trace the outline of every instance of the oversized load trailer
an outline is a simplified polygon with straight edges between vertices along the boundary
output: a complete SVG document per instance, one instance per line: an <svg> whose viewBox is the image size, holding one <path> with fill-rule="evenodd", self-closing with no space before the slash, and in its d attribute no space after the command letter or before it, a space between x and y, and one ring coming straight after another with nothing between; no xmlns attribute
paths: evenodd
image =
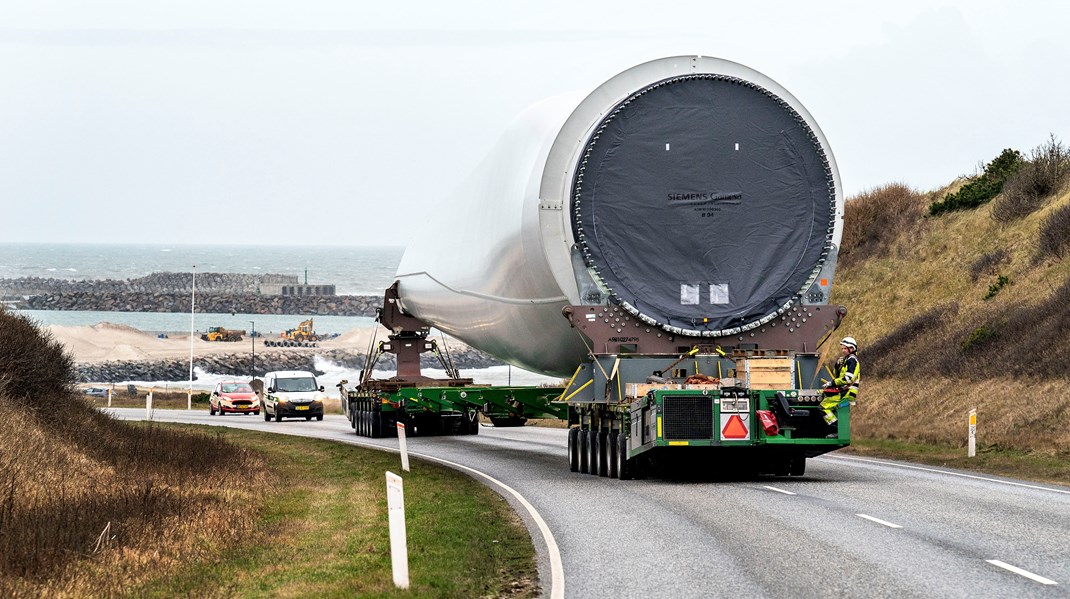
<svg viewBox="0 0 1070 599"><path fill-rule="evenodd" d="M763 457L761 469L799 474L799 460L849 443L846 427L828 430L814 424L818 351L847 311L828 304L842 229L843 197L837 168L826 138L802 104L772 79L737 63L709 57L689 56L655 60L626 70L583 97L559 97L537 104L515 120L489 157L434 220L450 235L428 236L411 241L399 267L391 309L426 328L432 326L525 369L573 379L544 411L565 406L570 424L570 453L580 470L611 474L608 446L615 440L618 477L701 447ZM739 376L769 364L780 357L792 377L774 387L764 379ZM706 389L689 389L687 379L699 372L711 378ZM644 384L680 385L637 393ZM665 428L687 431L687 438L665 436ZM698 419L681 430L673 422L681 417ZM849 406L842 406L839 422L849 422Z"/></svg>

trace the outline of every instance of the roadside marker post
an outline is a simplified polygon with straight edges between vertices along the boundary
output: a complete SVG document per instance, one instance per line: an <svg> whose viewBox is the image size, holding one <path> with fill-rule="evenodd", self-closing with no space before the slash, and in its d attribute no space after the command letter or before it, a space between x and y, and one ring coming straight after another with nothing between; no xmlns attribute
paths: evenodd
<svg viewBox="0 0 1070 599"><path fill-rule="evenodd" d="M410 472L407 450L407 447L404 423L398 421L397 427L399 447L401 458L402 467L403 471Z"/></svg>
<svg viewBox="0 0 1070 599"><path fill-rule="evenodd" d="M108 388L107 393L107 404L108 408L112 408L112 390Z"/></svg>
<svg viewBox="0 0 1070 599"><path fill-rule="evenodd" d="M976 408L972 408L969 412L968 443L968 457L975 457L976 453L976 434L977 412Z"/></svg>
<svg viewBox="0 0 1070 599"><path fill-rule="evenodd" d="M403 478L387 470L386 474L387 488L389 532L391 552L393 581L398 588L409 589L409 578L407 554L406 526L405 522L403 488Z"/></svg>
<svg viewBox="0 0 1070 599"><path fill-rule="evenodd" d="M153 393L151 388L146 397L146 420L152 420L152 409Z"/></svg>

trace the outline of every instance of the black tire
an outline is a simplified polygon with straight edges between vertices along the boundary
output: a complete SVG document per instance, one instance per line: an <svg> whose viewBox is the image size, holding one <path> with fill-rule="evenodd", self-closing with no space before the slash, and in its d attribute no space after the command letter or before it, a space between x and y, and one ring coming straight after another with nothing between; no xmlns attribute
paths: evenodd
<svg viewBox="0 0 1070 599"><path fill-rule="evenodd" d="M588 468L587 473L593 475L597 476L598 470L598 465L597 438L598 432L593 430L589 430L587 435L586 444L584 450L587 454Z"/></svg>
<svg viewBox="0 0 1070 599"><path fill-rule="evenodd" d="M323 419L323 414L320 414L316 416L316 420L318 421L322 421Z"/></svg>
<svg viewBox="0 0 1070 599"><path fill-rule="evenodd" d="M580 430L578 437L578 442L577 447L579 455L579 471L585 474L589 474L589 458L590 454L588 450L589 440L588 442L589 431L585 430Z"/></svg>
<svg viewBox="0 0 1070 599"><path fill-rule="evenodd" d="M578 443L579 429L575 428L570 428L568 432L567 447L567 454L570 472L579 472L579 457L577 445Z"/></svg>
<svg viewBox="0 0 1070 599"><path fill-rule="evenodd" d="M282 417L281 412L279 412L277 408L276 410L275 419L276 422L280 422L282 421Z"/></svg>
<svg viewBox="0 0 1070 599"><path fill-rule="evenodd" d="M791 456L789 463L789 476L802 476L805 474L806 462L805 456L801 455Z"/></svg>
<svg viewBox="0 0 1070 599"><path fill-rule="evenodd" d="M209 408L209 412L211 416L214 416L216 413L214 406L210 403Z"/></svg>
<svg viewBox="0 0 1070 599"><path fill-rule="evenodd" d="M382 428L381 413L373 410L371 413L371 437L376 439L382 437Z"/></svg>
<svg viewBox="0 0 1070 599"><path fill-rule="evenodd" d="M633 461L627 458L627 436L623 433L618 436L617 448L616 446L618 466L617 478L621 480L631 480L633 477Z"/></svg>
<svg viewBox="0 0 1070 599"><path fill-rule="evenodd" d="M310 421L312 417L311 415L307 415L309 416L305 416L306 421Z"/></svg>
<svg viewBox="0 0 1070 599"><path fill-rule="evenodd" d="M264 420L268 422L272 421L271 420L271 416L265 408L263 411Z"/></svg>
<svg viewBox="0 0 1070 599"><path fill-rule="evenodd" d="M619 451L617 450L618 440L618 432L613 431L608 434L605 447L608 464L608 470L606 474L609 478L617 478L619 467Z"/></svg>
<svg viewBox="0 0 1070 599"><path fill-rule="evenodd" d="M610 472L609 459L609 455L612 453L608 444L608 440L609 436L608 432L600 431L598 434L598 464L599 462L598 476L603 477L608 477Z"/></svg>

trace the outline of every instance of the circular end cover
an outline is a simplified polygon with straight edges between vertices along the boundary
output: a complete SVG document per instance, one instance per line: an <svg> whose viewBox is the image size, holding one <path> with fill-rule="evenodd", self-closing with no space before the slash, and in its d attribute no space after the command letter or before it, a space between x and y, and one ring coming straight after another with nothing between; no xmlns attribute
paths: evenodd
<svg viewBox="0 0 1070 599"><path fill-rule="evenodd" d="M836 177L817 134L788 102L753 82L728 75L697 73L671 77L642 88L617 104L595 127L576 166L572 189L572 228L591 276L609 292L612 299L644 321L675 333L702 336L732 335L764 324L782 313L816 280L833 242L837 206Z"/></svg>

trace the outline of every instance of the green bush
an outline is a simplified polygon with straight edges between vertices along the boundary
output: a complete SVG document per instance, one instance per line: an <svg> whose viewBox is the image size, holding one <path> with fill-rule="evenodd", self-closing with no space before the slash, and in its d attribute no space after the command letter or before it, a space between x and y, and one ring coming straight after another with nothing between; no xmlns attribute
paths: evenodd
<svg viewBox="0 0 1070 599"><path fill-rule="evenodd" d="M969 350L979 346L996 337L997 333L994 329L990 329L983 326L977 328L971 333L967 339L963 340L960 345L964 353Z"/></svg>
<svg viewBox="0 0 1070 599"><path fill-rule="evenodd" d="M1019 151L1011 149L1006 149L991 162L985 166L983 173L964 185L958 192L946 195L943 199L930 204L929 211L930 215L935 216L950 211L970 209L981 205L989 201L1001 192L1005 181L1019 169L1024 161Z"/></svg>
<svg viewBox="0 0 1070 599"><path fill-rule="evenodd" d="M997 281L989 286L987 293L982 299L986 301L994 297L1006 285L1010 282L1009 278L1003 275L999 275Z"/></svg>

